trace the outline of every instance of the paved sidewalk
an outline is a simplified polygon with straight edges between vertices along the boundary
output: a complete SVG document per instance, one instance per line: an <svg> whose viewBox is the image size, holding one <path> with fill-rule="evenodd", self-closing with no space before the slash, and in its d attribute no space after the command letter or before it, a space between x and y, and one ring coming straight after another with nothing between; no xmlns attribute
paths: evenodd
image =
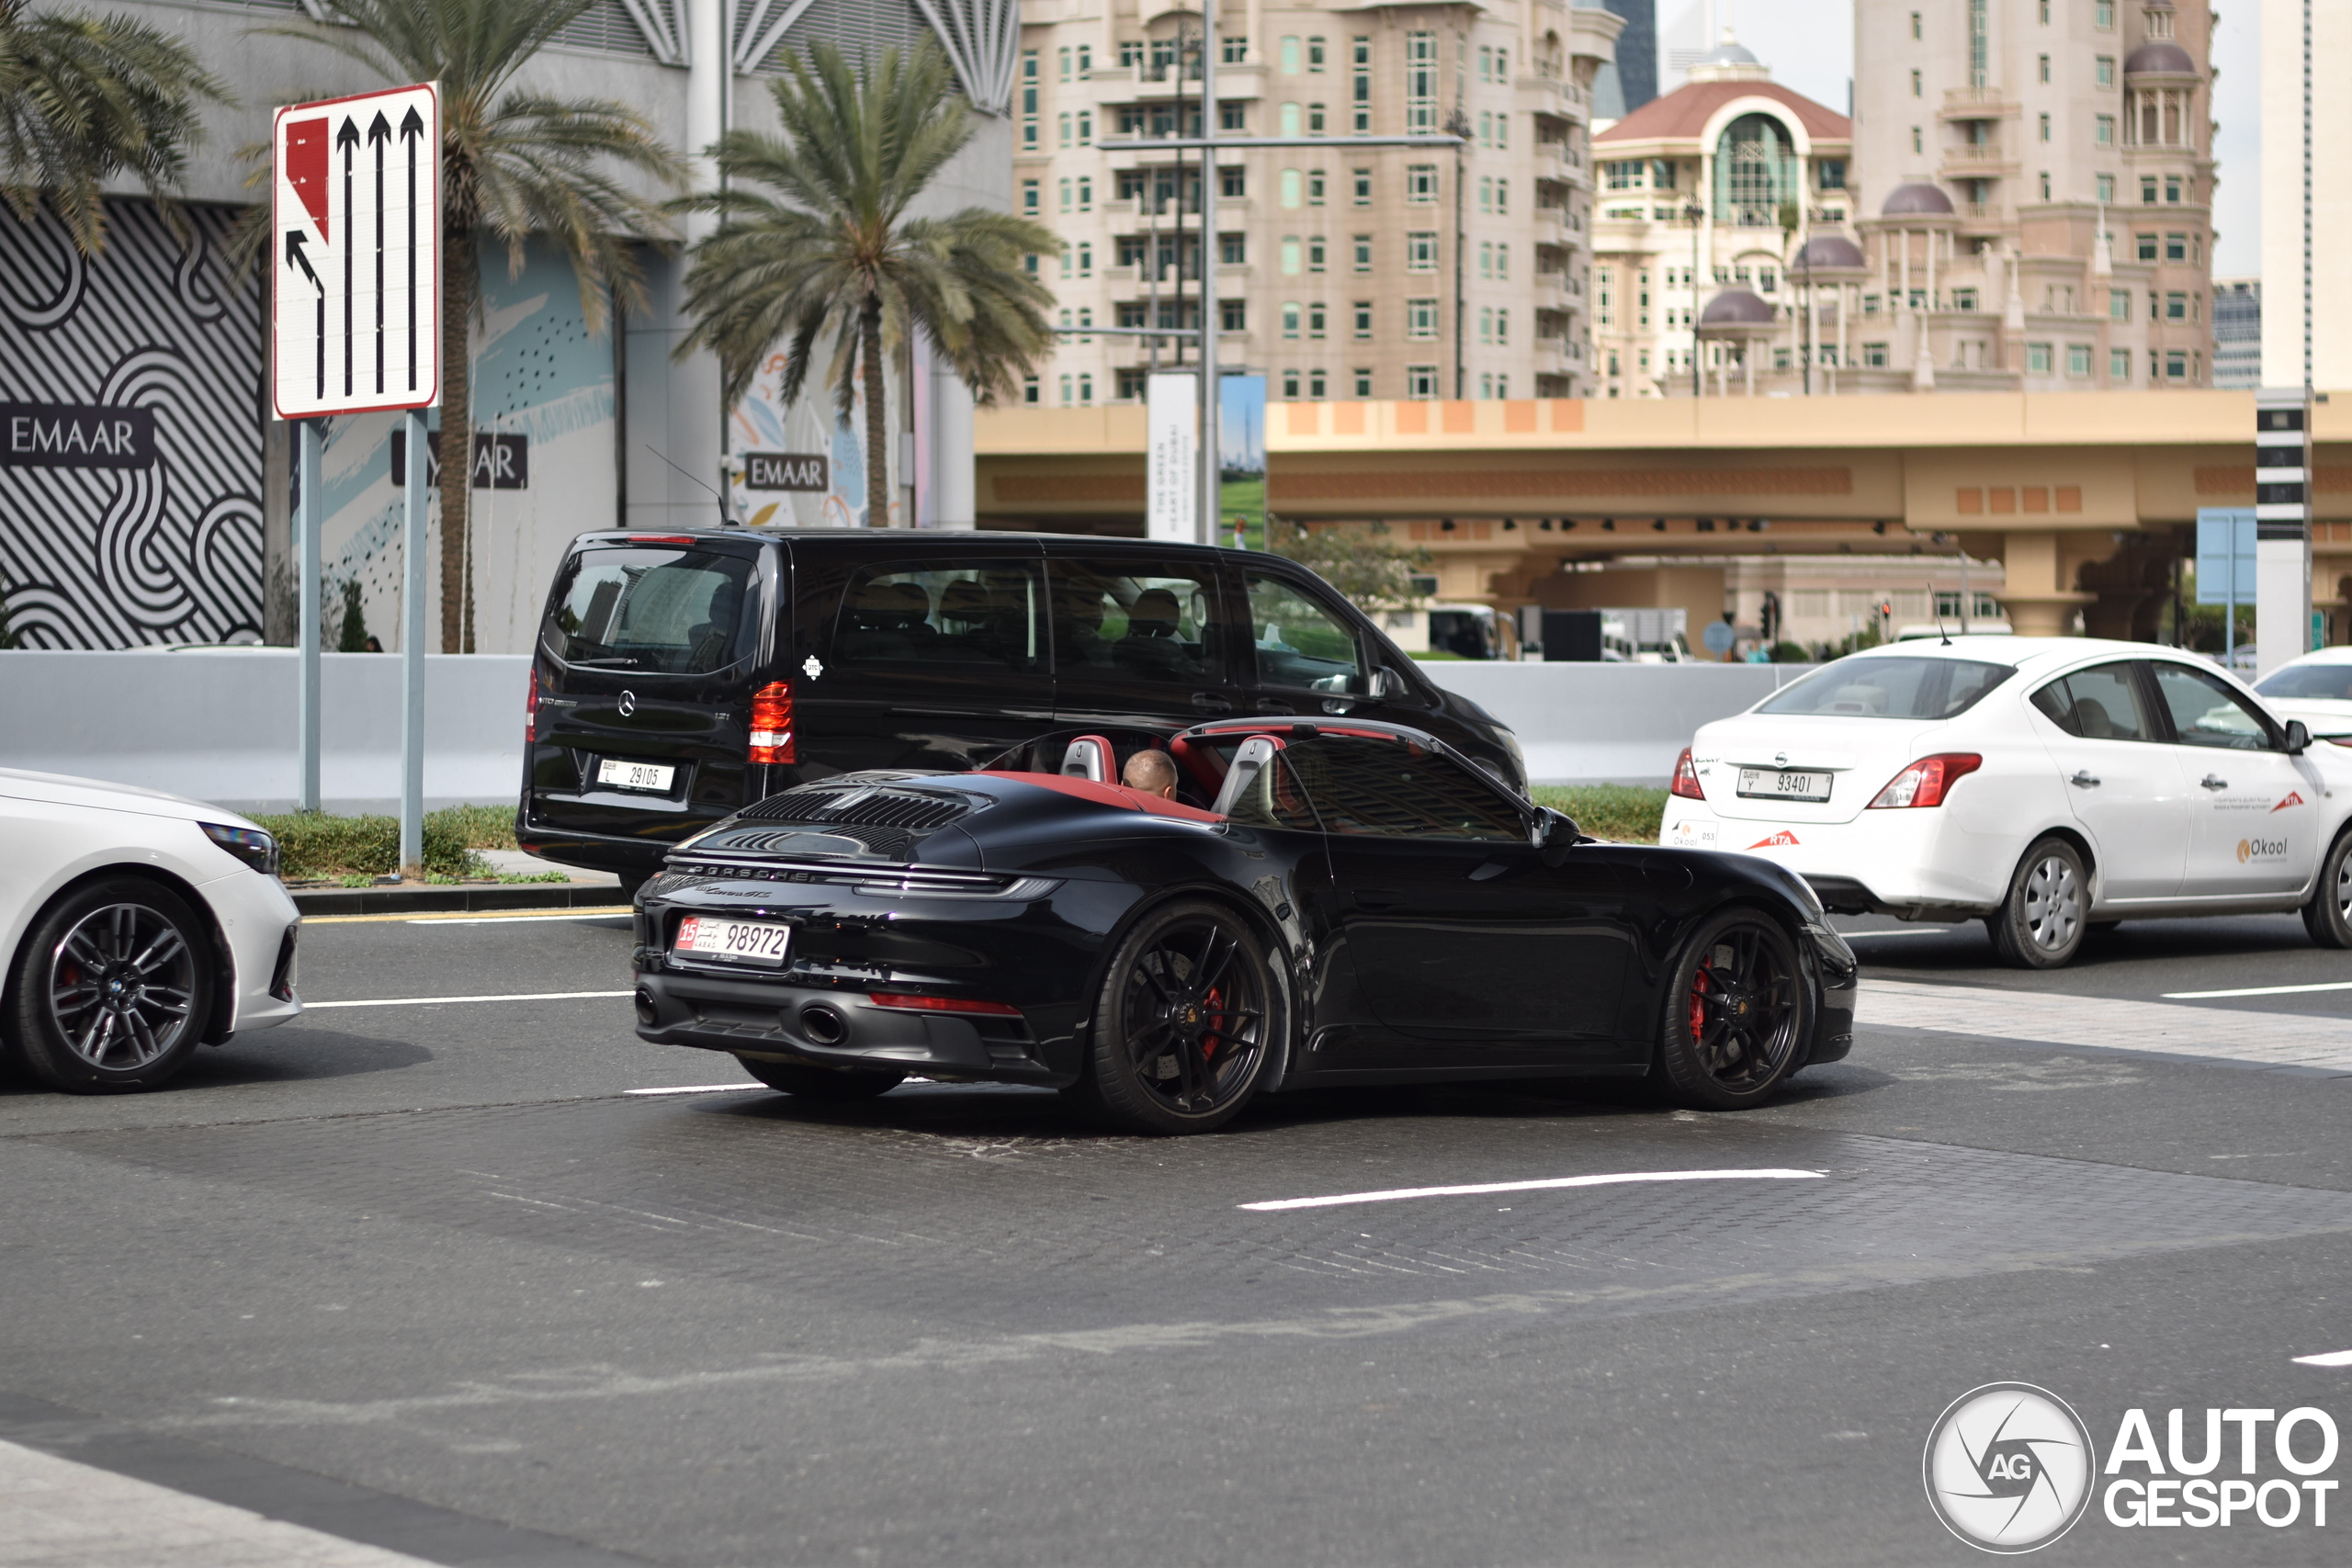
<svg viewBox="0 0 2352 1568"><path fill-rule="evenodd" d="M427 1568L423 1560L355 1542L0 1440L0 1564L7 1568Z"/></svg>

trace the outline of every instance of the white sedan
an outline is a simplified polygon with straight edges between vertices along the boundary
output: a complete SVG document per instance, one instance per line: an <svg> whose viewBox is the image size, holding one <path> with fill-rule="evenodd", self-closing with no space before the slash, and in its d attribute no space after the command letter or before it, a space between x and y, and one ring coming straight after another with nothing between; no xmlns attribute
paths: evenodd
<svg viewBox="0 0 2352 1568"><path fill-rule="evenodd" d="M2352 647L2335 647L2316 650L2279 665L2256 683L2256 690L2280 719L2300 719L2314 737L2352 746Z"/></svg>
<svg viewBox="0 0 2352 1568"><path fill-rule="evenodd" d="M194 801L97 781L0 768L0 962L5 964L0 1043L11 1062L53 1088L80 1093L155 1089L179 1072L200 1043L224 1043L234 1032L281 1024L302 1011L295 989L296 908L277 876L277 845L268 833L244 818Z"/></svg>
<svg viewBox="0 0 2352 1568"><path fill-rule="evenodd" d="M2315 942L2352 948L2352 749L2311 744L2301 721L2282 721L2240 682L2194 655L2139 642L1999 637L1905 643L1850 655L1788 686L1743 714L1703 727L1677 764L1660 842L1765 855L1804 875L1830 909L1935 920L1983 917L2004 960L2037 969L2066 964L2090 927L2132 919L2300 909Z"/></svg>

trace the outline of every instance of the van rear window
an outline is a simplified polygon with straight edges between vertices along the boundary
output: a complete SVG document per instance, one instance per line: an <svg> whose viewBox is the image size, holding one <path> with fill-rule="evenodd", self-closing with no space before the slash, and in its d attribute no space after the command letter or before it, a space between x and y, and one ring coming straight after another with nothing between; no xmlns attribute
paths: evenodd
<svg viewBox="0 0 2352 1568"><path fill-rule="evenodd" d="M700 674L719 670L752 653L758 628L757 594L752 582L753 561L741 558L693 548L617 547L583 549L570 559L557 586L543 637L553 654L571 665L659 673Z"/></svg>

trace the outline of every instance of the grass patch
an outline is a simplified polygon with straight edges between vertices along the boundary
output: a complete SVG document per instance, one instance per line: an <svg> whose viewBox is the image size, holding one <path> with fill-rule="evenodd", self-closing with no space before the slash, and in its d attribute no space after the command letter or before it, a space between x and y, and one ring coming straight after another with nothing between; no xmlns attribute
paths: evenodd
<svg viewBox="0 0 2352 1568"><path fill-rule="evenodd" d="M1598 784L1583 786L1536 786L1530 793L1536 803L1560 811L1575 820L1585 834L1619 842L1657 844L1668 795L1667 789L1615 784Z"/></svg>
<svg viewBox="0 0 2352 1568"><path fill-rule="evenodd" d="M277 837L281 849L281 875L288 881L334 879L347 886L365 886L368 878L398 871L400 829L397 818L390 816L335 817L319 813L262 815L252 818ZM428 879L488 876L490 869L473 852L479 849L514 847L512 807L460 806L428 813L424 819L423 859Z"/></svg>

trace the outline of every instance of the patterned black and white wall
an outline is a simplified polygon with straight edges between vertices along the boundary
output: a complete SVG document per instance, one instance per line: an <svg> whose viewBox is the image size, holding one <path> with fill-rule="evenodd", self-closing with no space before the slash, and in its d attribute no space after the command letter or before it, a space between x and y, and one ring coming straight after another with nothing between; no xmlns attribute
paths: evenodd
<svg viewBox="0 0 2352 1568"><path fill-rule="evenodd" d="M263 625L264 555L261 292L257 282L237 282L220 250L232 218L224 208L184 208L185 243L149 202L110 201L106 246L97 257L79 257L52 220L27 226L0 212L0 587L10 629L25 648L114 649L157 643L258 641Z"/></svg>

